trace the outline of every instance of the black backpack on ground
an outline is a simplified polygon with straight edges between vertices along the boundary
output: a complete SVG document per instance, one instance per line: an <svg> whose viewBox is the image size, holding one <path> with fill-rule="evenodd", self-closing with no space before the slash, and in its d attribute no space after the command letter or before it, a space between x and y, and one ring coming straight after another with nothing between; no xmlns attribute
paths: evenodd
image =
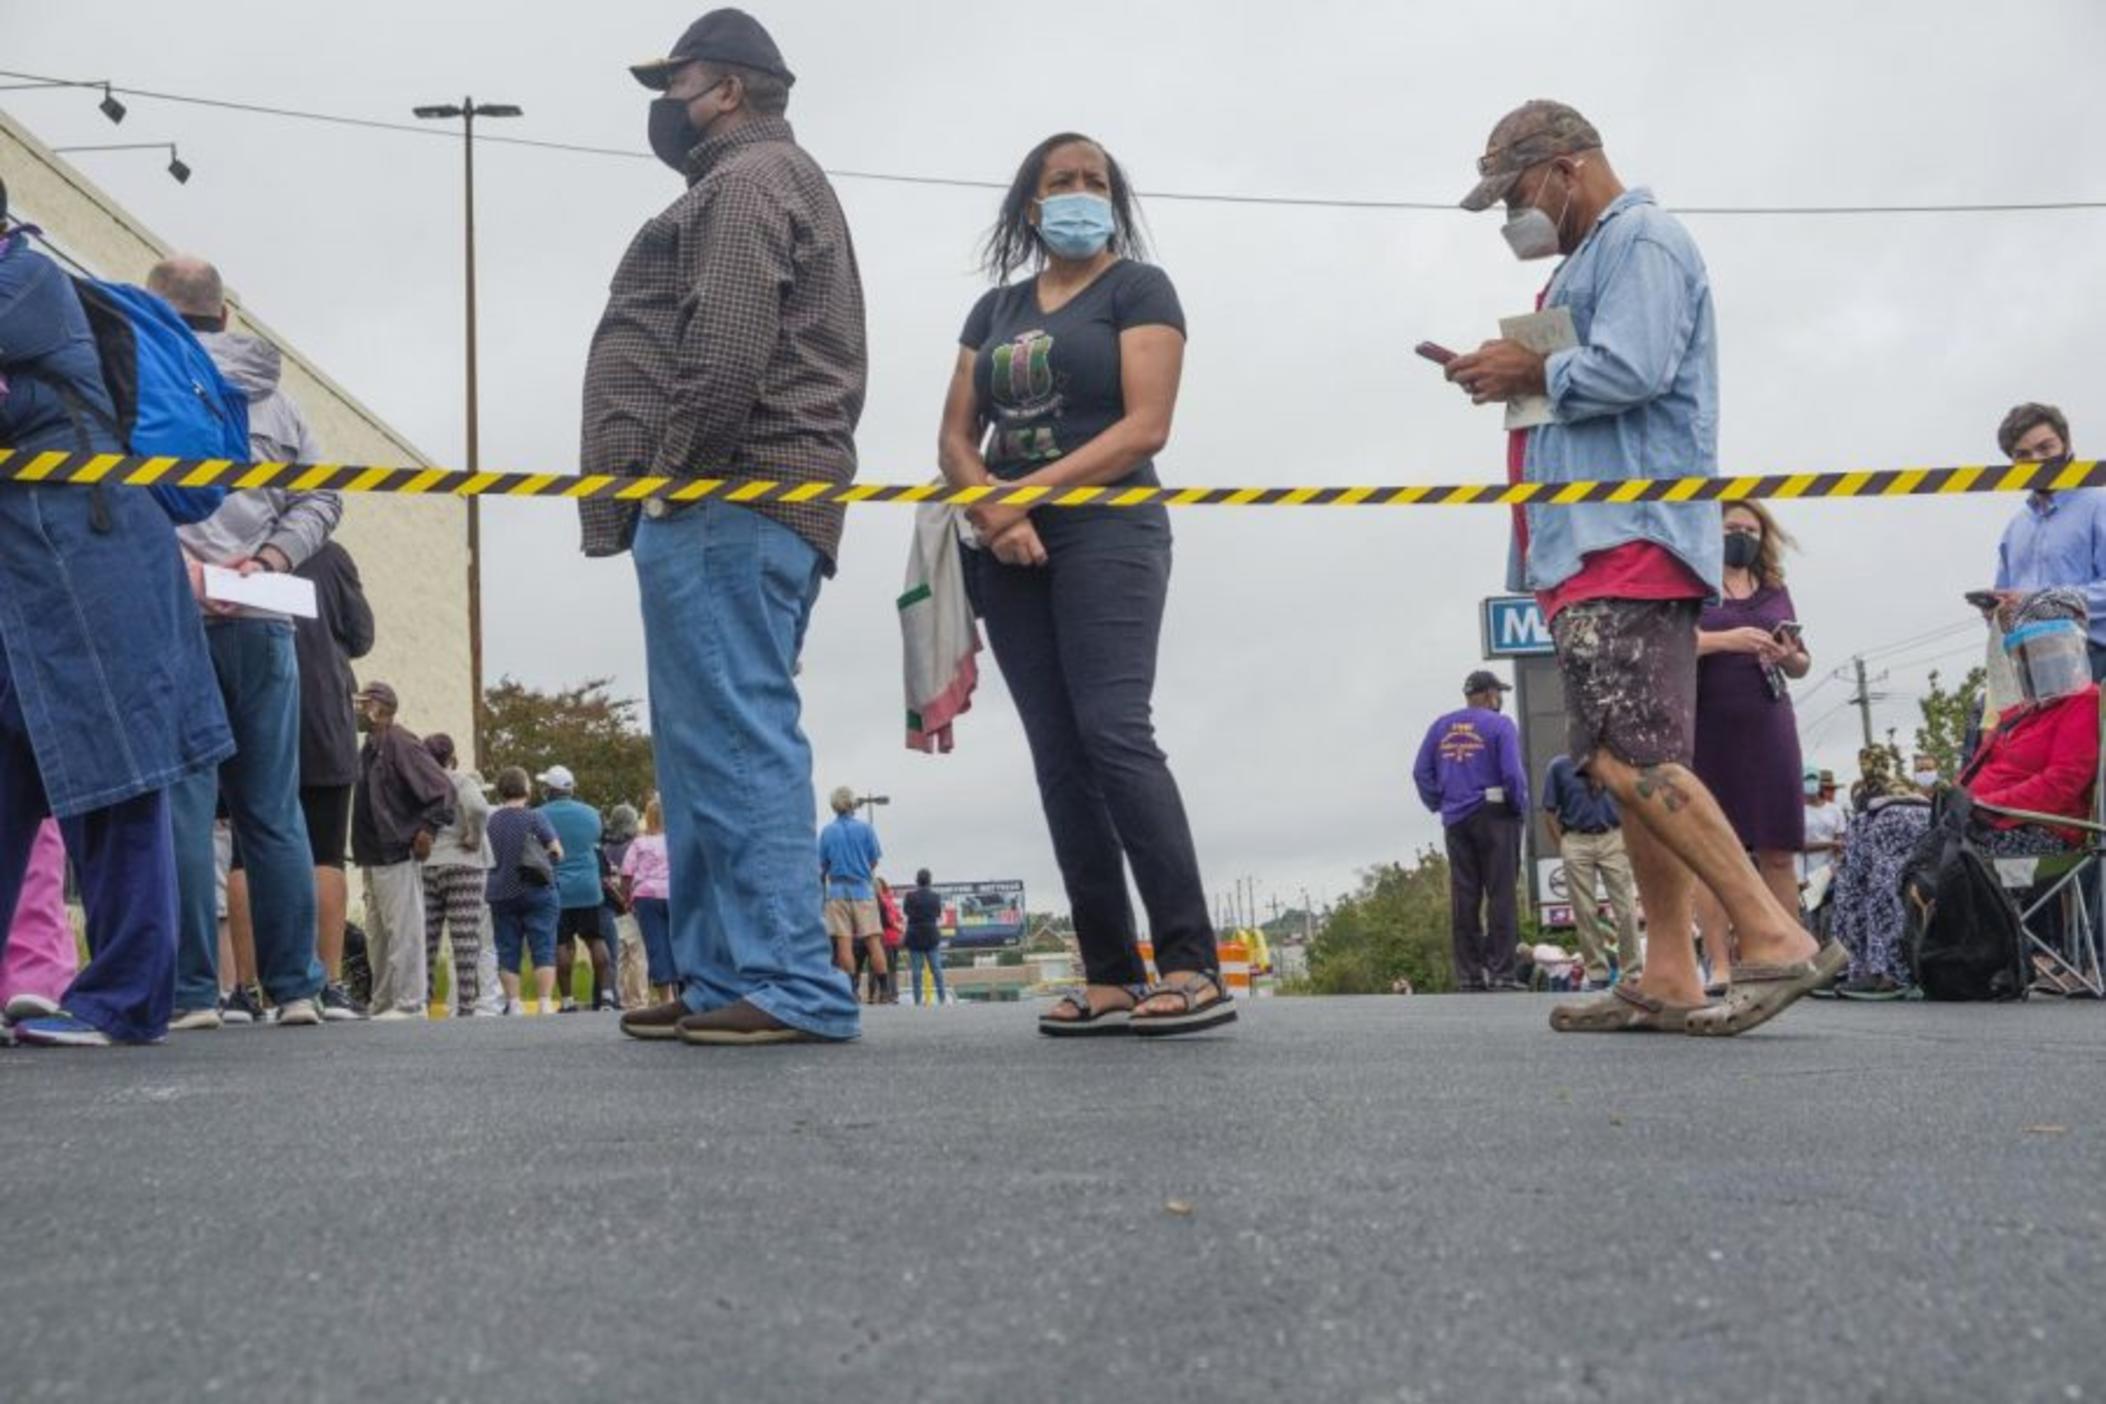
<svg viewBox="0 0 2106 1404"><path fill-rule="evenodd" d="M1942 790L1934 803L1931 825L1903 868L1901 890L1907 923L1906 952L1917 982L1928 999L1946 1001L2005 1001L2026 999L2029 984L2023 931L2017 906L1998 878L1993 864L1969 837L1972 801L1963 789Z"/></svg>

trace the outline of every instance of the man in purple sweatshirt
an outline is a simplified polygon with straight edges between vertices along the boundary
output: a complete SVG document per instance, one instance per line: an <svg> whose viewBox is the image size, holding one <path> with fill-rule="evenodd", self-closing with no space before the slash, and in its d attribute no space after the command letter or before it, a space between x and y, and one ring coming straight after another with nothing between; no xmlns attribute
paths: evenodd
<svg viewBox="0 0 2106 1404"><path fill-rule="evenodd" d="M1527 779L1515 723L1501 713L1502 695L1509 686L1488 670L1473 671L1464 684L1466 707L1440 717L1427 732L1414 768L1414 780L1423 803L1442 817L1451 874L1451 936L1456 986L1461 992L1498 992L1523 990L1513 973L1519 935L1517 904L1523 817L1528 811Z"/></svg>

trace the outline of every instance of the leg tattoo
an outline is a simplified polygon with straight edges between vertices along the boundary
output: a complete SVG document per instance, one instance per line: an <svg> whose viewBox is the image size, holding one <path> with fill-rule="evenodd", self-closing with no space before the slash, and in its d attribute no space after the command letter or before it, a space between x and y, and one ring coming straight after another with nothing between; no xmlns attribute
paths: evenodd
<svg viewBox="0 0 2106 1404"><path fill-rule="evenodd" d="M1670 763L1645 766L1639 769L1636 792L1642 800L1658 800L1670 814L1678 813L1690 803L1690 797L1678 782L1681 772L1681 766Z"/></svg>

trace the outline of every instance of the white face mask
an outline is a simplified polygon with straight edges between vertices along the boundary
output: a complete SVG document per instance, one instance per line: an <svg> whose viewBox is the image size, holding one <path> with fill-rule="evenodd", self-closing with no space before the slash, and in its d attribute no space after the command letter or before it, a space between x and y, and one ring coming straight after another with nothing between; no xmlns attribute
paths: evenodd
<svg viewBox="0 0 2106 1404"><path fill-rule="evenodd" d="M1524 261L1532 261L1553 256L1560 252L1559 226L1569 209L1572 188L1568 182L1565 192L1565 200L1559 215L1554 219L1544 211L1532 204L1513 214L1502 228L1502 234L1517 258Z"/></svg>
<svg viewBox="0 0 2106 1404"><path fill-rule="evenodd" d="M1920 770L1913 773L1912 778L1915 784L1920 788L1929 788L1935 785L1940 778L1938 772L1934 770Z"/></svg>

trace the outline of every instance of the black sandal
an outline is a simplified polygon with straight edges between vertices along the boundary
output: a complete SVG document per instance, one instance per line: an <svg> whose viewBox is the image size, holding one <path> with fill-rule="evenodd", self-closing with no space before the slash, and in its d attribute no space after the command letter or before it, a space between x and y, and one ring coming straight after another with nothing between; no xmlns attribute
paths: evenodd
<svg viewBox="0 0 2106 1404"><path fill-rule="evenodd" d="M1078 1012L1075 1018L1054 1018L1051 1012L1038 1017L1038 1028L1041 1034L1052 1037L1097 1037L1129 1034L1133 1011L1145 996L1145 985L1118 986L1133 1002L1124 1007L1093 1010L1088 999L1087 989L1063 993L1054 1004L1054 1011L1070 1006Z"/></svg>
<svg viewBox="0 0 2106 1404"><path fill-rule="evenodd" d="M1196 1033L1234 1022L1238 1016L1232 997L1218 972L1206 971L1171 972L1147 990L1140 1003L1144 1004L1160 997L1177 997L1185 1007L1180 1011L1168 1014L1133 1013L1129 1021L1130 1030L1138 1036L1159 1037ZM1211 989L1211 996L1201 1000L1202 983Z"/></svg>

